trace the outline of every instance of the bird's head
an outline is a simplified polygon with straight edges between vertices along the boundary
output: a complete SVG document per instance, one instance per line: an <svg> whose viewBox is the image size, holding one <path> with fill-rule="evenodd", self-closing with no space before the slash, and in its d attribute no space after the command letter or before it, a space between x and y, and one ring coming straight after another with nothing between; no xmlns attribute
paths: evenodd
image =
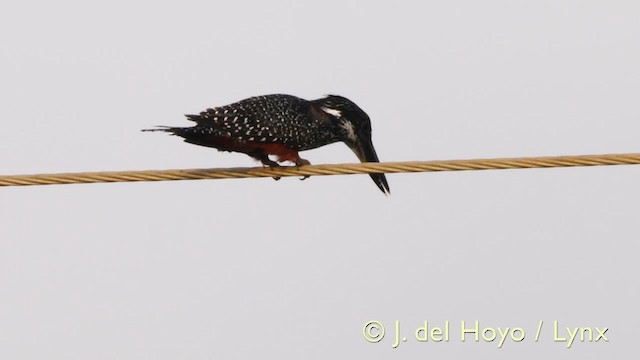
<svg viewBox="0 0 640 360"><path fill-rule="evenodd" d="M378 158L371 139L371 124L369 116L353 102L348 99L341 96L331 95L315 101L324 112L332 116L335 120L337 136L342 141L354 152L361 162L379 162ZM385 175L381 173L379 174L370 174L370 176L383 193L388 194L390 190Z"/></svg>

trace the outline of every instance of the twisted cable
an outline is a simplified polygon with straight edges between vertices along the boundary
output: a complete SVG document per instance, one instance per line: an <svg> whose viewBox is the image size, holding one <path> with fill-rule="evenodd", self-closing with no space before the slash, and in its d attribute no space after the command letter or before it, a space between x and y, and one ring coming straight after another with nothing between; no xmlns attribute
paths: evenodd
<svg viewBox="0 0 640 360"><path fill-rule="evenodd" d="M640 164L640 153L624 154L592 155L511 158L428 161L418 161L375 163L309 165L300 167L290 166L271 168L264 167L250 168L224 168L202 169L123 171L115 171L45 174L23 175L0 175L0 186L16 186L94 183L150 181L160 181L272 177L311 176L344 175L378 173L400 173L477 170L541 168Z"/></svg>

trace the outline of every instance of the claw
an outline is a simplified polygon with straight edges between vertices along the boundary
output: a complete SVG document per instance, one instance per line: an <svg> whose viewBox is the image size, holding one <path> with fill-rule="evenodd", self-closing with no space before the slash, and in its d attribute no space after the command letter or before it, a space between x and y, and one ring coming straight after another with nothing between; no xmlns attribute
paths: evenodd
<svg viewBox="0 0 640 360"><path fill-rule="evenodd" d="M311 164L308 160L299 158L295 163L297 168L301 166L307 165L311 165ZM301 178L298 179L302 181L305 180L311 176L307 175L306 175Z"/></svg>
<svg viewBox="0 0 640 360"><path fill-rule="evenodd" d="M281 179L281 177L279 176L273 176L275 177L271 177L276 181L277 181ZM274 166L270 166L271 169L273 169L277 167L279 167L281 166L276 163L273 164L275 164Z"/></svg>
<svg viewBox="0 0 640 360"><path fill-rule="evenodd" d="M256 158L262 162L264 166L268 167L274 169L272 168L280 167L280 166L277 162L270 160L268 156L264 154L262 154L256 157ZM273 179L277 181L281 179L281 177L279 176L274 176Z"/></svg>

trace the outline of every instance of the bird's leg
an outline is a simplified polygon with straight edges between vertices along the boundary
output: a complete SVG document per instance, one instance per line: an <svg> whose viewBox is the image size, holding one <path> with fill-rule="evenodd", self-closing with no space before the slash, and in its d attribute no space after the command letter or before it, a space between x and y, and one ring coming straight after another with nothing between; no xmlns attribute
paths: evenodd
<svg viewBox="0 0 640 360"><path fill-rule="evenodd" d="M273 161L269 158L267 154L263 153L259 153L261 154L252 154L252 156L262 162L262 164L266 166L271 168L280 167L280 166L277 162ZM274 176L273 179L277 181L281 179L282 178L278 176Z"/></svg>
<svg viewBox="0 0 640 360"><path fill-rule="evenodd" d="M306 165L311 165L311 164L308 160L298 157L298 158L295 162L296 167L298 167ZM305 175L304 177L300 178L300 180L304 180L310 177L309 175Z"/></svg>

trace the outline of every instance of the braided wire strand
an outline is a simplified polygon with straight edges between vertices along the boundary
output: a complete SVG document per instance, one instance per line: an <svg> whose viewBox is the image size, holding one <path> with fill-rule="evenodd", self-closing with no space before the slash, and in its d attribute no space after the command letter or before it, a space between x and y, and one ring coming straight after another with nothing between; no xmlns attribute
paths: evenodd
<svg viewBox="0 0 640 360"><path fill-rule="evenodd" d="M590 166L626 165L640 164L640 153L589 155L483 159L397 162L313 165L298 167L293 166L269 168L264 167L252 168L224 168L202 169L123 171L113 171L70 173L21 175L0 175L0 186L17 186L120 182L161 181L271 177L312 176L344 175L378 173L404 173L449 171L544 168Z"/></svg>

